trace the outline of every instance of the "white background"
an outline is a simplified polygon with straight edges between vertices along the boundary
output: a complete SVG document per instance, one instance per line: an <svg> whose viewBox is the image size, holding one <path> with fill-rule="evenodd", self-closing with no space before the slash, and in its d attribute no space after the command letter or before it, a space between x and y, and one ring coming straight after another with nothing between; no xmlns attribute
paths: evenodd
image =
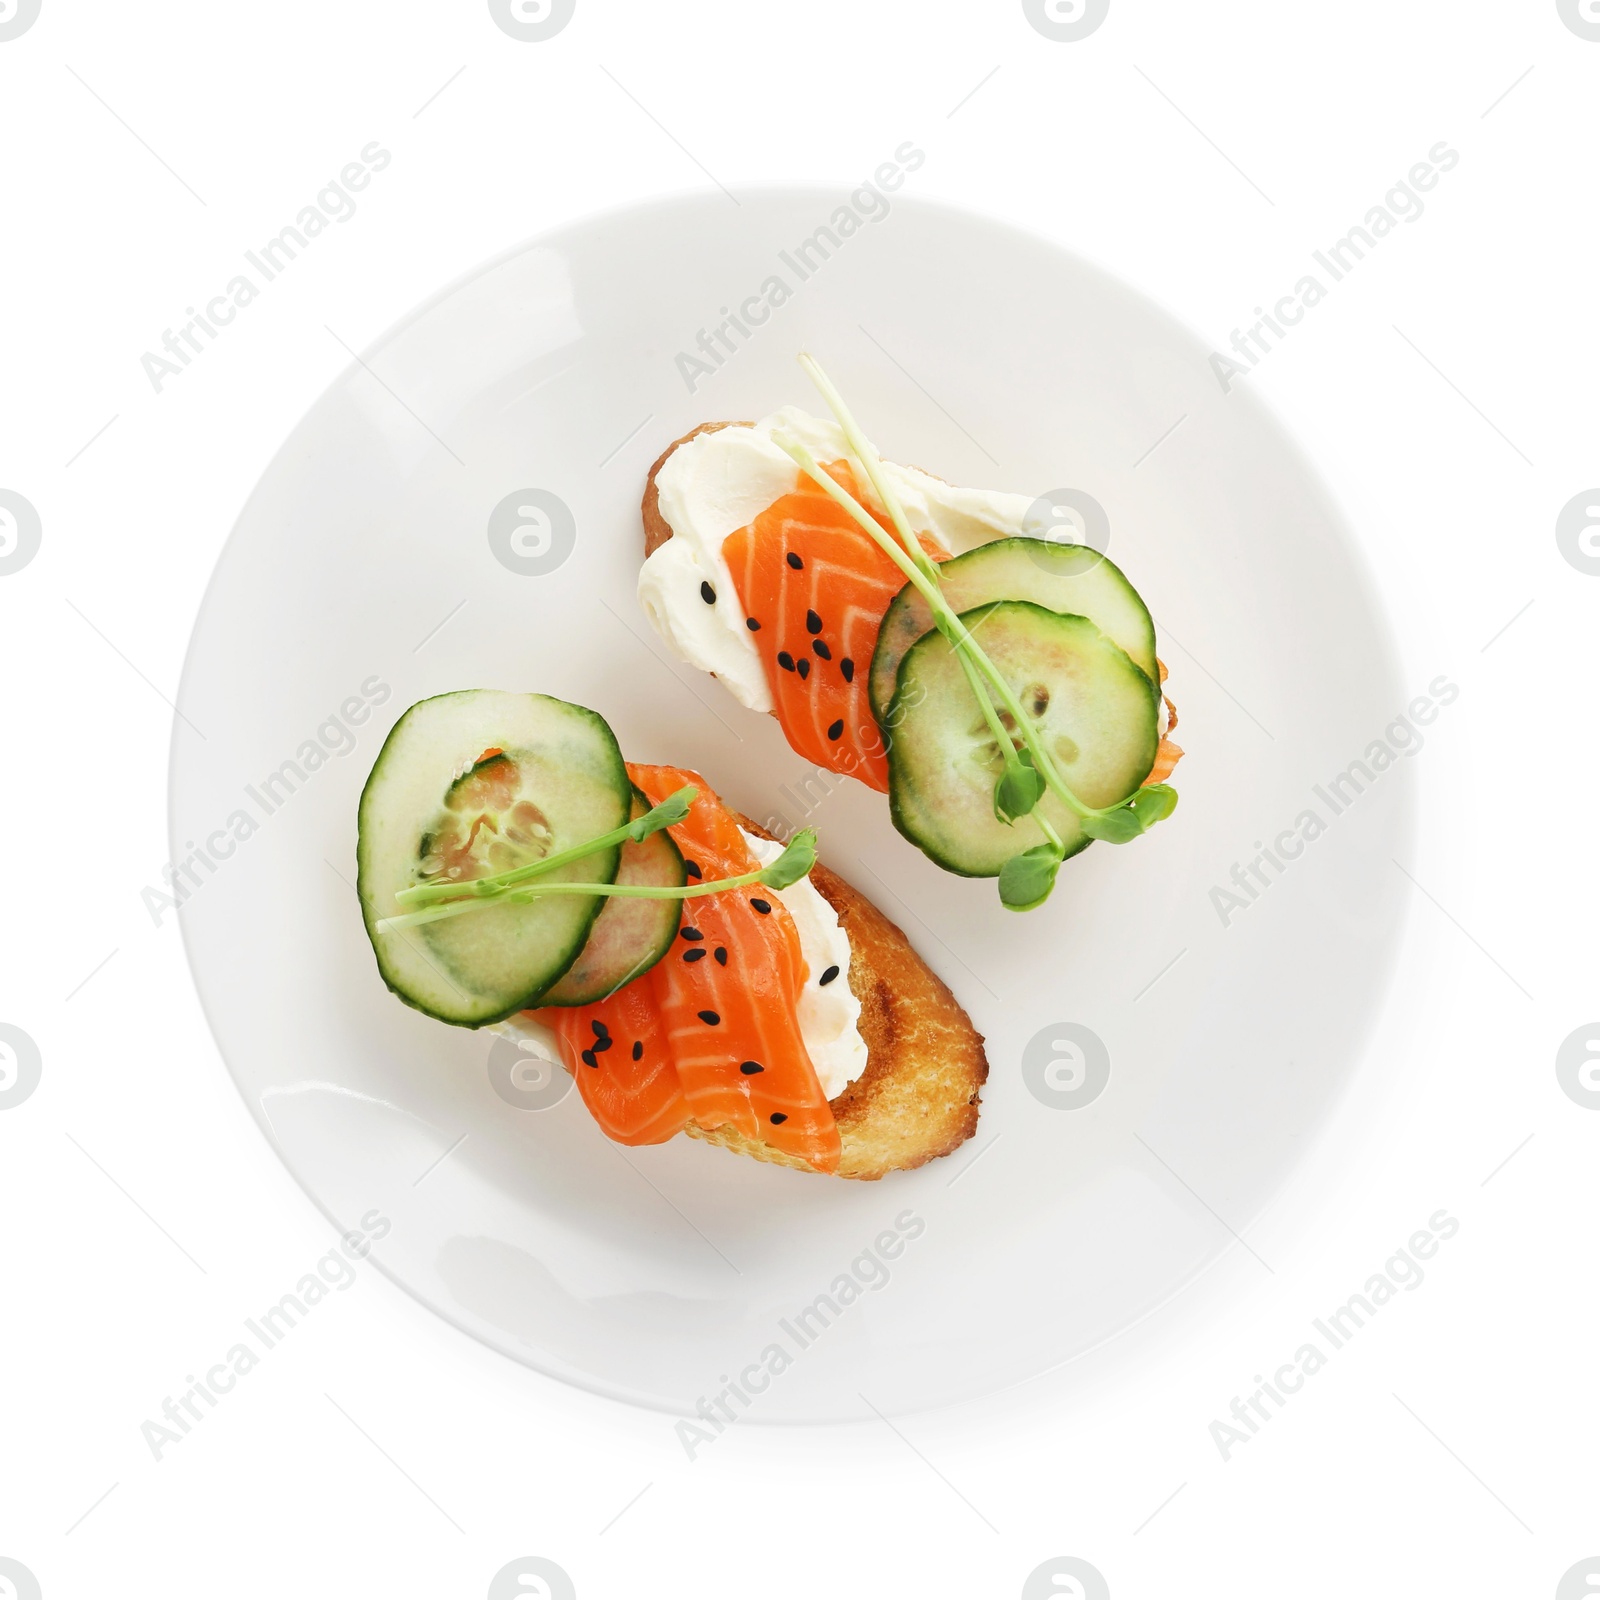
<svg viewBox="0 0 1600 1600"><path fill-rule="evenodd" d="M586 0L557 39L514 43L479 2L120 6L50 0L25 36L1 45L0 481L40 511L42 552L0 585L7 908L0 937L0 1017L39 1043L42 1085L0 1121L0 1554L27 1564L47 1596L485 1594L496 1570L528 1553L558 1561L582 1595L1014 1595L1047 1557L1090 1560L1117 1596L1551 1594L1572 1564L1598 1554L1595 1177L1600 1118L1560 1092L1555 1049L1596 1015L1589 653L1600 582L1562 561L1553 532L1560 507L1598 481L1595 174L1600 57L1544 0L1497 4L1120 1L1086 41L1048 42L1014 3L780 7L711 0L675 7ZM715 182L859 181L907 138L929 153L911 187L1039 231L1130 280L1220 348L1443 139L1461 163L1248 380L1279 408L1352 511L1417 689L1446 672L1463 691L1419 758L1426 805L1405 958L1363 1082L1367 1089L1293 1189L1201 1290L1184 1342L1150 1343L1106 1381L1048 1381L964 1410L842 1430L738 1428L690 1464L665 1419L565 1389L466 1340L367 1268L158 1464L139 1428L327 1250L330 1232L250 1122L199 1015L174 919L155 929L138 898L162 867L170 705L207 575L246 493L286 431L349 358L422 297L513 242L595 210ZM158 396L139 361L372 139L394 153L350 221L333 227ZM1207 1429L1442 1207L1461 1222L1416 1291L1400 1295L1226 1463Z"/></svg>

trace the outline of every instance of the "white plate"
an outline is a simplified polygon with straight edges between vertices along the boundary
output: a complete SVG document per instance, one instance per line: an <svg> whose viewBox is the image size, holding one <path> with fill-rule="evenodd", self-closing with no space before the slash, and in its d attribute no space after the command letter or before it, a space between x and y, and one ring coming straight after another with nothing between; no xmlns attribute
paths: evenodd
<svg viewBox="0 0 1600 1600"><path fill-rule="evenodd" d="M173 754L174 847L250 832L185 905L183 922L199 992L228 1066L262 1128L315 1202L346 1226L375 1208L393 1224L376 1257L397 1282L465 1330L546 1374L639 1403L686 1410L763 1361L778 1370L749 1415L768 1420L845 1418L970 1398L1058 1365L1123 1332L1234 1245L1331 1115L1376 1013L1393 950L1412 793L1403 761L1298 858L1225 928L1210 890L1318 801L1311 789L1350 765L1405 704L1384 622L1340 516L1295 448L1247 392L1222 393L1199 343L1161 311L1083 262L1009 228L910 200L848 234L803 283L794 253L844 202L829 191L789 190L677 200L592 220L520 248L455 285L383 338L321 398L268 468L223 553L194 631ZM475 685L547 692L600 709L632 759L693 765L746 813L800 820L793 784L807 769L768 721L662 655L634 600L643 476L664 444L707 418L751 418L812 396L792 357L802 347L819 354L884 452L961 483L1088 492L1108 513L1112 551L1153 607L1181 716L1180 810L1148 838L1071 862L1049 907L1026 917L1002 912L991 884L945 876L895 834L881 798L842 780L814 811L826 858L898 919L987 1035L992 1070L977 1139L951 1158L874 1185L827 1180L760 1165L687 1140L627 1153L600 1137L575 1092L545 1111L515 1108L490 1083L490 1037L431 1023L391 998L378 980L353 899L355 804L380 739L401 709L422 696ZM490 549L491 512L529 488L557 495L576 525L572 554L544 576L512 573ZM1027 1087L1024 1050L1042 1030L1087 1027L1109 1051L1110 1084L1085 1108L1048 1106ZM692 394L675 358L777 276L792 293ZM263 778L298 760L305 779L267 815ZM329 722L366 684L382 708Z"/></svg>

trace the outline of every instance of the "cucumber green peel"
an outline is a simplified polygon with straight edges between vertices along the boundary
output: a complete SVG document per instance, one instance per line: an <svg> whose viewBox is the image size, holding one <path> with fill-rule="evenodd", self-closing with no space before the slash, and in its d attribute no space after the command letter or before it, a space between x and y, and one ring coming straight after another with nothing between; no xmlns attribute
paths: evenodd
<svg viewBox="0 0 1600 1600"><path fill-rule="evenodd" d="M889 537L871 514L826 472L798 439L776 432L773 441L884 550L930 607L936 629L951 643L1006 764L994 790L994 815L1005 824L1032 813L1048 787L1077 817L1089 838L1125 844L1171 814L1177 803L1177 792L1166 784L1147 785L1104 809L1085 806L1065 783L1013 689L995 667L942 594L938 569L914 534L874 447L861 431L838 392L814 358L802 352L799 362L822 394L894 526L899 542ZM1066 847L1041 811L1033 817L1046 835L1047 843L1024 851L1006 863L997 882L1002 903L1010 910L1032 910L1049 898ZM1025 743L1019 751L1000 722L993 696L1011 716Z"/></svg>
<svg viewBox="0 0 1600 1600"><path fill-rule="evenodd" d="M780 891L808 876L816 861L816 831L809 828L796 835L778 858L760 870L713 882L674 887L574 882L538 883L538 876L630 838L638 843L650 834L683 821L699 793L692 784L681 789L629 824L541 861L497 875L459 883L420 884L396 893L397 902L421 907L377 922L378 932L403 929L503 904L525 904L552 893L681 900L757 885Z"/></svg>

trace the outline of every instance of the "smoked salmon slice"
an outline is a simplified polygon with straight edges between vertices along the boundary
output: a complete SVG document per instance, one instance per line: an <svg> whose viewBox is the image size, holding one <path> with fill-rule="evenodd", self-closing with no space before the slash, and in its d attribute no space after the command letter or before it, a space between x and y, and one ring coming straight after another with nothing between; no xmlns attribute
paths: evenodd
<svg viewBox="0 0 1600 1600"><path fill-rule="evenodd" d="M556 1033L566 1063L591 1114L607 1137L624 1145L663 1143L683 1130L691 1119L650 985L637 979L601 1002L581 1007L547 1007L532 1014Z"/></svg>
<svg viewBox="0 0 1600 1600"><path fill-rule="evenodd" d="M635 986L650 985L689 1113L703 1129L729 1125L829 1173L838 1168L840 1134L803 1042L798 1019L798 997L807 975L794 922L776 894L754 886L686 901L678 944ZM732 816L701 777L681 768L629 765L630 779L656 804L688 783L701 791L684 822L670 830L695 875L708 882L753 871L759 866Z"/></svg>
<svg viewBox="0 0 1600 1600"><path fill-rule="evenodd" d="M707 1130L729 1125L826 1173L838 1169L840 1134L802 1039L797 1001L808 974L792 917L774 893L755 886L687 900L676 944L655 966L602 1001L582 1007L545 1007L531 1014L553 1030L586 1104L605 1134L624 1145L664 1142L693 1122ZM669 830L689 865L690 876L705 882L740 876L759 867L734 818L699 775L681 768L628 765L629 777L654 805L690 783L700 791L685 821Z"/></svg>
<svg viewBox="0 0 1600 1600"><path fill-rule="evenodd" d="M1184 753L1183 748L1164 735L1160 741L1155 761L1150 773L1144 781L1144 786L1164 783L1175 768Z"/></svg>
<svg viewBox="0 0 1600 1600"><path fill-rule="evenodd" d="M849 774L882 793L888 790L887 752L867 694L871 661L884 615L906 578L868 533L802 472L794 488L725 540L722 548L767 676L776 715L792 749L825 770ZM824 469L862 503L866 503L849 463L840 459ZM920 542L936 561L949 554L924 534ZM895 537L885 517L873 513L886 532Z"/></svg>
<svg viewBox="0 0 1600 1600"><path fill-rule="evenodd" d="M1157 666L1167 713L1167 725L1160 740L1155 760L1150 773L1144 781L1144 786L1162 783L1169 777L1185 752L1169 737L1179 723L1175 703L1164 694L1164 685L1169 671L1158 656Z"/></svg>

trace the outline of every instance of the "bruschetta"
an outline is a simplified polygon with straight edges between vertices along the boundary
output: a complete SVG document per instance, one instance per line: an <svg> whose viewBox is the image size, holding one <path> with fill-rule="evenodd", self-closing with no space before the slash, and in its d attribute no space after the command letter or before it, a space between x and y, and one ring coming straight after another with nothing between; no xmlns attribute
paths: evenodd
<svg viewBox="0 0 1600 1600"><path fill-rule="evenodd" d="M876 1179L950 1153L975 1132L987 1064L982 1040L959 1003L897 928L861 894L817 862L810 831L785 844L726 806L694 771L625 762L610 727L593 711L545 696L478 690L438 696L410 707L390 731L360 800L357 888L380 976L400 999L446 1024L497 1028L542 1045L570 1073L601 1131L622 1144L659 1143L683 1133L771 1163L849 1178Z"/></svg>
<svg viewBox="0 0 1600 1600"><path fill-rule="evenodd" d="M642 502L645 559L638 584L642 606L665 643L682 659L712 673L746 708L776 716L791 747L809 761L887 794L895 827L941 867L964 876L999 877L1003 904L1029 910L1047 896L1060 863L1097 840L1125 843L1172 813L1177 795L1167 782L1180 756L1151 614L1129 579L1101 550L1050 538L1034 525L1040 502L1023 495L955 487L925 472L882 461L816 363L801 357L834 412L825 419L788 407L758 422L706 422L669 445L650 470Z"/></svg>

